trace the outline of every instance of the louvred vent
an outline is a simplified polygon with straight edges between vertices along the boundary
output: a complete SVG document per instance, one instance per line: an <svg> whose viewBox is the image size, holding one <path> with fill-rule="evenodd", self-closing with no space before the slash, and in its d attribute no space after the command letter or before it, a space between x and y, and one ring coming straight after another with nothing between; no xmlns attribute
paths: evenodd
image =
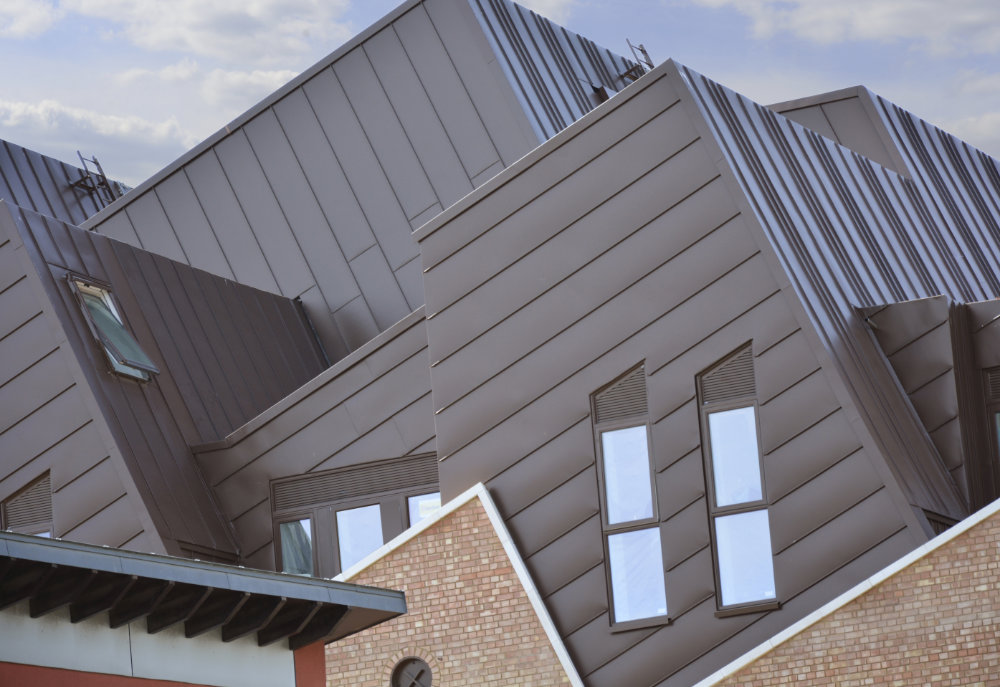
<svg viewBox="0 0 1000 687"><path fill-rule="evenodd" d="M647 402L644 367L639 367L626 375L609 387L595 395L594 404L595 422L600 423L647 413Z"/></svg>
<svg viewBox="0 0 1000 687"><path fill-rule="evenodd" d="M990 401L1000 400L1000 368L994 368L987 371L987 392Z"/></svg>
<svg viewBox="0 0 1000 687"><path fill-rule="evenodd" d="M731 356L714 368L703 374L700 381L701 389L701 399L703 404L719 402L749 396L756 395L752 348L748 346Z"/></svg>
<svg viewBox="0 0 1000 687"><path fill-rule="evenodd" d="M52 519L51 486L50 477L47 472L43 477L3 503L4 527L11 529L17 529L50 523Z"/></svg>
<svg viewBox="0 0 1000 687"><path fill-rule="evenodd" d="M429 454L417 457L391 460L373 464L304 475L297 479L279 482L273 485L273 507L276 512L291 510L378 493L384 493L423 486L438 488L438 468L436 455Z"/></svg>

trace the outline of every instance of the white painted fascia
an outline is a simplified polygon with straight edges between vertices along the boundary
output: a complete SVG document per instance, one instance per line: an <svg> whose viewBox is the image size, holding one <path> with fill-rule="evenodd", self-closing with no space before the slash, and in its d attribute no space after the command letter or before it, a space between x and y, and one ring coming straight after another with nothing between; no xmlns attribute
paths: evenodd
<svg viewBox="0 0 1000 687"><path fill-rule="evenodd" d="M434 513L388 542L334 578L337 581L347 581L408 542L474 499L478 498L541 624L552 647L573 687L583 687L583 683L553 622L509 532L486 487L482 483L478 483L444 505Z"/></svg>

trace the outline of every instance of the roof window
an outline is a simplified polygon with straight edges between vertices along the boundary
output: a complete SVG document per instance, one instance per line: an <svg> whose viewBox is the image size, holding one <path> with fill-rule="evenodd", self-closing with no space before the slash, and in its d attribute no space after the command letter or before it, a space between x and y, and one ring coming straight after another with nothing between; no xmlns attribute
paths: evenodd
<svg viewBox="0 0 1000 687"><path fill-rule="evenodd" d="M94 283L71 276L69 282L79 300L86 321L95 339L101 344L114 371L119 374L148 382L150 377L149 373L159 373L158 369L125 326L120 310L110 290Z"/></svg>

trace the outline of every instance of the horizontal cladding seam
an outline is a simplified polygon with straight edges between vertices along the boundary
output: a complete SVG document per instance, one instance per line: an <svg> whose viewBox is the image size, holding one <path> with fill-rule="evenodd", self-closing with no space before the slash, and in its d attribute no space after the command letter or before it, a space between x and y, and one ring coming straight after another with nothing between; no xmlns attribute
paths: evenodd
<svg viewBox="0 0 1000 687"><path fill-rule="evenodd" d="M900 344L892 350L883 349L883 353L890 362L893 357L905 349L916 344L926 337L932 334L943 327L950 327L950 322L946 313L944 318L938 321L930 327L922 327L912 338L908 339ZM877 318L878 313L874 313L865 319Z"/></svg>
<svg viewBox="0 0 1000 687"><path fill-rule="evenodd" d="M468 439L464 443L453 450L447 455L441 456L440 460L443 461L467 447L517 414L569 379L578 374L597 359L587 361L572 371L541 394L531 399L484 429L477 435ZM630 335L620 340L597 358L609 353L640 333L654 325L668 315L675 309L695 297L706 288L719 281L732 272L751 261L761 253L756 252L741 261L723 275L712 281L702 289L679 303L669 311L643 325Z"/></svg>
<svg viewBox="0 0 1000 687"><path fill-rule="evenodd" d="M766 611L745 625L734 630L729 634L722 637L718 642L679 666L671 673L653 684L660 685L664 681L705 656L743 632L749 631L753 625L764 620L771 614ZM787 605L842 569L876 548L904 529L905 525L887 535L864 550L858 553L836 570L832 571L785 599L783 603ZM585 678L594 674L640 644L663 632L668 631L673 625L666 625L659 628L624 649L613 657L586 673ZM684 610L684 615L716 596L712 594L703 601L689 608ZM860 502L872 498L872 494ZM670 615L675 620L680 616ZM881 489L873 493L878 494Z"/></svg>
<svg viewBox="0 0 1000 687"><path fill-rule="evenodd" d="M526 206L614 148L628 137L624 136L609 145L601 148L572 168L561 173L558 179L545 186L533 188L531 197L499 218L491 225L483 228L476 235L452 249L445 255L437 259L435 263L423 269L425 275L474 243L490 230L509 219ZM635 133L669 111L681 101L678 99L657 110L640 122L629 132L629 136ZM489 190L484 195L488 196L498 192L514 180L504 180L501 186ZM671 157L682 152L700 139L695 137L673 153ZM427 314L428 320L451 305L447 304L434 313ZM519 171L513 178L517 178L528 171L530 167ZM575 139L575 135L561 144L566 145ZM475 205L461 209L463 214ZM654 168L661 166L665 159Z"/></svg>
<svg viewBox="0 0 1000 687"><path fill-rule="evenodd" d="M265 448L253 458L225 475L217 478L211 485L214 489L239 473L250 468L253 464L275 450L284 443L292 439L306 430L337 408L344 407L348 399L360 393L363 389L354 393L328 410L311 419L293 432L282 437L279 442ZM311 472L316 470L318 466L331 459L365 437L393 421L396 416L412 407L430 395L429 390L395 411L380 422L363 432L358 432L358 435L329 454L319 462L301 472ZM222 450L233 451L239 444ZM239 517L246 513L241 513L233 517ZM414 355L420 355L423 351L419 351ZM410 355L407 361L415 357Z"/></svg>
<svg viewBox="0 0 1000 687"><path fill-rule="evenodd" d="M860 454L865 454L864 448L858 445L826 466L790 488L783 494L777 496L768 502L768 506L775 506L801 489L839 467L854 456ZM791 542L779 551L775 551L774 556L789 548L803 538L819 530L835 518L869 498L878 491L885 488L880 480L876 487L869 492L857 499L845 508L822 522L795 540Z"/></svg>
<svg viewBox="0 0 1000 687"><path fill-rule="evenodd" d="M123 493L104 504L96 511L85 517L69 528L59 537L72 540L72 537L67 536L74 530L79 528L100 515L104 511L124 499L128 500L128 492L123 487Z"/></svg>
<svg viewBox="0 0 1000 687"><path fill-rule="evenodd" d="M30 325L34 321L39 318L44 318L46 313L43 311L39 311L23 322L18 325L2 337L0 337L0 343L1 343L19 331ZM54 347L46 351L42 351L43 355L46 355L59 348L59 344L55 344Z"/></svg>
<svg viewBox="0 0 1000 687"><path fill-rule="evenodd" d="M601 253L574 267L557 281L548 286L494 322L435 361L435 366L441 364L496 328L502 325L507 318L543 298L558 287L598 261L607 254L660 219L669 212L710 185L720 177L715 176L620 239L605 248ZM510 262L478 284L462 293L459 298L444 306L433 314L435 317L455 306L525 260L534 252L553 242L603 206L631 189L632 184L628 184L617 191L594 207L568 222L565 226ZM721 228L738 217L739 212L722 221L715 229ZM697 240L679 249L681 253L696 244ZM648 171L653 172L669 162L668 160ZM688 148L691 144L677 152L679 153Z"/></svg>
<svg viewBox="0 0 1000 687"><path fill-rule="evenodd" d="M23 408L19 408L24 414L16 417L13 421L0 431L0 437L16 428L18 424L26 420L57 398L76 386L76 380L71 380L65 387L61 388L39 405L31 409L24 411ZM41 359L32 363L11 380L33 368L40 362L50 356L53 352L50 352Z"/></svg>
<svg viewBox="0 0 1000 687"><path fill-rule="evenodd" d="M731 159L737 178L747 191L747 196L761 218L761 225L770 237L775 251L781 259L798 289L809 288L813 296L802 301L812 322L821 321L818 312L839 313L838 301L846 295L830 293L830 289L816 289L809 285L816 283L815 268L796 245L795 234L790 235L787 231L776 234L770 225L769 214L763 206L752 182L763 183L768 179L758 174L752 180L745 175L737 154L730 147L729 138L715 118L722 117L723 121L734 124L735 120L728 119L727 98L721 86L685 69L688 80L721 141L723 150ZM925 460L913 461L913 471L902 475L894 465L887 465L905 490L912 490L911 480L916 479L921 491L936 503L935 507L948 511L957 496L950 494L948 489L927 491L924 487L928 484L926 460L932 460L936 451L927 441ZM726 131L733 137L740 152L752 166L754 154L752 143L743 140L741 129L733 124ZM898 428L895 423L886 423L887 435L872 436L880 446L887 441L905 444L906 428ZM841 332L841 341L853 341L848 322L842 317L835 317L830 323L834 330ZM864 354L853 345L846 353L848 363L863 367ZM715 111L705 98L704 91L720 107ZM846 384L853 395L861 391L849 380ZM818 326L817 331L825 340L829 340L830 333ZM792 260L786 252L791 248L796 259Z"/></svg>
<svg viewBox="0 0 1000 687"><path fill-rule="evenodd" d="M801 377L791 382L787 386L776 391L768 398L761 396L758 398L760 407L764 407L771 403L790 390L810 377L818 373L822 373L823 367L817 362L809 371L804 373Z"/></svg>
<svg viewBox="0 0 1000 687"><path fill-rule="evenodd" d="M41 363L61 349L57 343L51 349L47 350L42 349L41 357L35 358L29 363L8 379L0 384L0 389L13 382L23 375L30 372L33 368ZM32 316L25 324L44 314L42 311ZM18 325L18 329L23 325ZM0 343L4 340L0 338ZM38 351L33 351L37 355Z"/></svg>
<svg viewBox="0 0 1000 687"><path fill-rule="evenodd" d="M684 253L708 238L727 225L733 220L737 215L721 224L689 244L683 247L676 253L668 257L645 272L637 276L630 282L601 302L594 304L592 308L567 324L561 329L531 348L499 370L482 380L478 386L474 387L435 410L435 415L454 406L472 393L532 354L588 317L596 310L609 303L674 260L680 258ZM713 282L717 281L740 267L760 252L753 253L746 257ZM554 289L554 286L518 308L515 312L520 312L526 307ZM486 333L502 323L498 322L462 347L469 345ZM581 267L578 272L603 256L603 253ZM675 309L689 298L676 305L671 310ZM453 355L449 353L442 361ZM693 294L690 298L698 294Z"/></svg>

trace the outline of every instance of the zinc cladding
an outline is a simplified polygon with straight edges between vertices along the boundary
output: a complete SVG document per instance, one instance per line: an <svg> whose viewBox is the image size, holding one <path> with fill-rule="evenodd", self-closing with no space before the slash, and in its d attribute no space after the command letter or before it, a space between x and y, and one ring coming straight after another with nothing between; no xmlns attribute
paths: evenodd
<svg viewBox="0 0 1000 687"><path fill-rule="evenodd" d="M861 198L912 183L669 62L549 141L416 232L424 262L428 335L442 495L445 500L479 480L490 488L583 679L590 685L691 684L925 540L930 533L909 504L914 493L938 513L963 513L963 500L867 331L834 306L855 301L831 277L805 291L784 252L786 244L814 246L822 227L849 222L858 202L831 196L869 171L874 182L858 191ZM779 610L718 619L694 379L751 340ZM610 632L589 397L641 361L645 365L670 624L627 632ZM871 395L881 379L887 380L879 393L916 444L923 436L922 482L901 484L891 469L908 451L890 455ZM860 388L828 351L867 343L882 375ZM771 195L743 180L752 171L756 185L771 177L804 187L794 199ZM843 281L878 284L895 278L866 272L865 254ZM804 160L779 158L782 168L767 170L759 159L794 145ZM795 213L802 223L761 230L771 218L763 212ZM857 249L826 238L837 257ZM898 226L882 217L869 231ZM711 117L699 99L713 96ZM872 243L899 240L879 234Z"/></svg>
<svg viewBox="0 0 1000 687"><path fill-rule="evenodd" d="M83 178L84 170L9 142L0 140L0 199L50 217L78 225L98 212L105 204L96 191L92 192L72 186ZM118 197L124 194L129 188L118 182L109 179L109 186Z"/></svg>
<svg viewBox="0 0 1000 687"><path fill-rule="evenodd" d="M219 442L194 447L194 454L206 482L210 485L224 517L230 522L247 565L271 570L275 564L272 523L273 513L269 492L271 480L349 466L366 465L382 459L435 452L434 418L428 367L426 324L422 307L312 379Z"/></svg>
<svg viewBox="0 0 1000 687"><path fill-rule="evenodd" d="M846 382L910 501L921 508L960 520L968 508L918 418L906 408L892 378L854 308L941 295L966 303L1000 296L1000 233L996 229L1000 208L1000 166L997 161L880 98L877 102L900 151L910 164L910 178L903 177L686 69L681 70L780 261L816 322L827 349L835 352Z"/></svg>
<svg viewBox="0 0 1000 687"><path fill-rule="evenodd" d="M91 232L11 206L3 206L8 231L17 232L38 276L33 278L49 303L41 308L75 354L68 363L75 373L29 368L41 389L78 376L87 381L84 397L48 403L37 419L49 418L52 427L70 424L60 435L95 442L83 456L53 468L55 534L108 545L129 546L151 519L153 528L137 546L203 558L235 561L238 555L228 527L224 523L192 458L188 445L221 438L319 373L326 364L296 304L279 296L255 290ZM160 371L146 383L112 374L103 351L90 332L66 279L69 274L85 276L109 286L121 308L125 323ZM23 473L44 469L37 457L53 452L48 427L34 443L45 437L45 446L22 445L14 441L23 431L4 433L2 454L11 471L30 463ZM79 523L62 520L71 511L87 522L83 529L73 529ZM143 503L149 515L137 518L129 510ZM101 478L105 473L122 475L122 480ZM72 498L59 492L64 487L77 494ZM96 437L87 426L96 425Z"/></svg>
<svg viewBox="0 0 1000 687"><path fill-rule="evenodd" d="M332 361L343 357L423 304L420 259L411 232L540 143L538 130L553 132L598 103L584 98L591 83L619 91L625 61L546 21L499 2L475 14L468 0L410 0L87 223L86 227L181 262L303 302ZM501 36L501 21L527 21L524 39L489 42L483 26ZM567 102L531 121L525 103L543 97ZM516 93L508 74L530 72L536 80Z"/></svg>

